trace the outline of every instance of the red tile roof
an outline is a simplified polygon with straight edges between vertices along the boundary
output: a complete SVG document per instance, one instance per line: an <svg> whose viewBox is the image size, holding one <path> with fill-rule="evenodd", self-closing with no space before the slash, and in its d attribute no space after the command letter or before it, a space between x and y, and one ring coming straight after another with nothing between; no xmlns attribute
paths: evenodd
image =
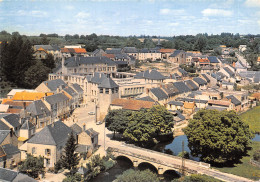
<svg viewBox="0 0 260 182"><path fill-rule="evenodd" d="M210 64L210 61L207 59L199 59L199 63L202 64Z"/></svg>
<svg viewBox="0 0 260 182"><path fill-rule="evenodd" d="M105 54L101 55L111 59L115 58L115 55L113 54Z"/></svg>
<svg viewBox="0 0 260 182"><path fill-rule="evenodd" d="M141 109L144 108L148 109L154 106L155 104L154 102L138 100L122 99L116 99L112 101L111 105L120 106L122 106L122 109L134 110L136 111Z"/></svg>
<svg viewBox="0 0 260 182"><path fill-rule="evenodd" d="M229 107L231 103L230 101L218 100L210 100L209 99L208 104L217 105Z"/></svg>
<svg viewBox="0 0 260 182"><path fill-rule="evenodd" d="M87 51L83 48L61 48L61 53L87 53Z"/></svg>
<svg viewBox="0 0 260 182"><path fill-rule="evenodd" d="M177 49L160 49L160 52L163 53L172 53Z"/></svg>

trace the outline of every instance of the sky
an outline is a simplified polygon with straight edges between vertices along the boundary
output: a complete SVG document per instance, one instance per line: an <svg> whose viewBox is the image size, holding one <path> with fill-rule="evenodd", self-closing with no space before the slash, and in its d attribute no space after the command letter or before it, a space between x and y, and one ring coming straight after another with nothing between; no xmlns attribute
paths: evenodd
<svg viewBox="0 0 260 182"><path fill-rule="evenodd" d="M141 35L171 36L178 35L195 35L198 33L219 34L223 32L246 34L260 34L260 0L0 0L0 31L5 30L9 32L17 31L21 34L32 35L38 35L41 33L56 33L60 35L71 34L88 35L92 33L99 35L120 35L118 36Z"/></svg>

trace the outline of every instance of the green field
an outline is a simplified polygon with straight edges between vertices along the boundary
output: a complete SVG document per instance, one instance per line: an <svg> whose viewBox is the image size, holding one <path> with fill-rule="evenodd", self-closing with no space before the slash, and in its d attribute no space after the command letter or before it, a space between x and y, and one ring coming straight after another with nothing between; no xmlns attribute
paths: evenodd
<svg viewBox="0 0 260 182"><path fill-rule="evenodd" d="M248 124L251 130L255 133L260 133L260 106L257 106L244 113L240 115L241 119L246 123Z"/></svg>
<svg viewBox="0 0 260 182"><path fill-rule="evenodd" d="M254 151L259 150L260 146L260 142L258 142L254 141L252 144L252 150L251 150L248 152L249 156L244 156L241 160L241 164L235 164L235 167L228 167L218 168L216 167L217 170L224 172L229 173L240 176L248 178L255 180L259 180L260 178L260 169L250 164L250 160L253 156Z"/></svg>

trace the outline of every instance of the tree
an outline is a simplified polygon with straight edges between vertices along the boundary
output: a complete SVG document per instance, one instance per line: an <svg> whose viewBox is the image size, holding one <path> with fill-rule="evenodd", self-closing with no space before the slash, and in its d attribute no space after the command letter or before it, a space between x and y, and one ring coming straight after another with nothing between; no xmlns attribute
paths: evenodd
<svg viewBox="0 0 260 182"><path fill-rule="evenodd" d="M47 67L39 60L35 60L35 64L28 69L24 74L24 84L26 87L27 88L34 88L39 85L42 81L44 81L48 79L48 73L50 73L51 69Z"/></svg>
<svg viewBox="0 0 260 182"><path fill-rule="evenodd" d="M76 140L73 134L73 132L72 131L66 143L65 148L65 155L64 153L61 157L62 166L70 171L70 174L74 174L77 166L79 163L80 158L78 154L79 153L75 153L77 146Z"/></svg>
<svg viewBox="0 0 260 182"><path fill-rule="evenodd" d="M113 110L109 111L109 112L106 116L105 121L107 129L114 132L114 138L115 136L115 132L121 133L122 134L124 132L128 125L129 121L129 117L131 116L132 112L127 110L117 109L119 110Z"/></svg>
<svg viewBox="0 0 260 182"><path fill-rule="evenodd" d="M27 157L18 168L20 172L26 174L31 177L36 178L38 178L39 174L44 174L44 158L40 156L41 157L35 157L30 154L27 154Z"/></svg>
<svg viewBox="0 0 260 182"><path fill-rule="evenodd" d="M241 158L247 151L253 137L253 135L249 129L249 126L243 122L237 114L233 111L202 110L199 110L189 122L189 125L184 129L184 133L187 135L189 143L189 147L193 156L200 156L201 161L216 163L235 162Z"/></svg>
<svg viewBox="0 0 260 182"><path fill-rule="evenodd" d="M43 35L41 39L41 44L44 45L48 45L50 41L51 40L47 39L47 35Z"/></svg>
<svg viewBox="0 0 260 182"><path fill-rule="evenodd" d="M82 178L81 175L76 173L76 174L72 175L68 175L65 179L64 178L62 182L81 182Z"/></svg>
<svg viewBox="0 0 260 182"><path fill-rule="evenodd" d="M205 36L201 35L199 36L198 37L194 45L194 48L200 51L201 53L207 46L207 38Z"/></svg>
<svg viewBox="0 0 260 182"><path fill-rule="evenodd" d="M116 180L113 181L117 182L158 182L160 181L156 174L147 169L147 170L142 171L138 170L129 169L125 171L121 175L117 176Z"/></svg>
<svg viewBox="0 0 260 182"><path fill-rule="evenodd" d="M254 152L253 157L254 160L260 162L260 150L258 150Z"/></svg>
<svg viewBox="0 0 260 182"><path fill-rule="evenodd" d="M163 134L168 134L172 132L173 124L173 117L171 113L163 106L162 106L158 105L160 106L155 106L150 109L148 109L148 113L146 114L150 117L149 119L153 128L155 131L155 133L157 136Z"/></svg>
<svg viewBox="0 0 260 182"><path fill-rule="evenodd" d="M186 159L190 159L189 152L185 151L181 152L177 155L180 157L182 157Z"/></svg>
<svg viewBox="0 0 260 182"><path fill-rule="evenodd" d="M221 181L212 177L204 175L198 174L191 174L193 175L183 177L179 179L175 179L171 181L173 182L221 182Z"/></svg>
<svg viewBox="0 0 260 182"><path fill-rule="evenodd" d="M52 54L48 54L46 58L47 59L42 59L42 61L44 65L52 70L54 67L55 69L55 63L54 58Z"/></svg>

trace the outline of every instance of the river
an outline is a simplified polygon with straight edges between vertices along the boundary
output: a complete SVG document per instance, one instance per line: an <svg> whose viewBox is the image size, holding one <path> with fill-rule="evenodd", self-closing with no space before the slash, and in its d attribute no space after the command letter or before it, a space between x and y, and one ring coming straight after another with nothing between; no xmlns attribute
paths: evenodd
<svg viewBox="0 0 260 182"><path fill-rule="evenodd" d="M174 155L178 155L182 150L182 141L184 141L184 150L190 152L190 150L188 146L188 141L186 135L182 135L182 136L175 137L174 139L168 142L160 143L158 144L154 147L151 149L157 151ZM124 171L133 167L131 162L123 158L119 158L121 159L117 159L117 164L107 172L99 174L96 178L90 181L92 182L111 182L116 179L116 176L122 174ZM165 175L164 177L166 182L170 181L174 178L178 178L178 174L173 173ZM256 134L252 141L256 141L260 142L260 135ZM193 156L189 156L194 160L199 161L199 158ZM148 166L141 166L141 170L144 169L148 168Z"/></svg>

